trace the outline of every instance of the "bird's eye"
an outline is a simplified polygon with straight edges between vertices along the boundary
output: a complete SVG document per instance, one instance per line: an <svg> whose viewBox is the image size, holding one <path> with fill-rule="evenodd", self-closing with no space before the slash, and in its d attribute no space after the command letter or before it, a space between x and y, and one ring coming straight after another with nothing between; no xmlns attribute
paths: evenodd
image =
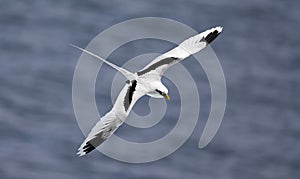
<svg viewBox="0 0 300 179"><path fill-rule="evenodd" d="M163 95L163 92L157 89L155 90L161 95Z"/></svg>

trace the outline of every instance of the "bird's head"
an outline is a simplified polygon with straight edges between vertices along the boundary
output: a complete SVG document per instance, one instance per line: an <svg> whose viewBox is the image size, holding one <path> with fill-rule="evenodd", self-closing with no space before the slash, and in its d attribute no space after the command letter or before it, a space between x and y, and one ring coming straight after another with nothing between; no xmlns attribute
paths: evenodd
<svg viewBox="0 0 300 179"><path fill-rule="evenodd" d="M156 93L159 98L164 98L162 97L166 98L169 102L170 98L168 94L168 89L161 83L157 83L155 86L155 91Z"/></svg>
<svg viewBox="0 0 300 179"><path fill-rule="evenodd" d="M150 86L151 91L150 91L146 94L148 95L155 98L167 98L165 99L170 100L170 97L168 95L168 90L160 81L158 82L157 81L149 83L149 88Z"/></svg>
<svg viewBox="0 0 300 179"><path fill-rule="evenodd" d="M167 90L156 89L155 91L162 97L166 98L169 102L170 98L168 94L168 90L166 89Z"/></svg>

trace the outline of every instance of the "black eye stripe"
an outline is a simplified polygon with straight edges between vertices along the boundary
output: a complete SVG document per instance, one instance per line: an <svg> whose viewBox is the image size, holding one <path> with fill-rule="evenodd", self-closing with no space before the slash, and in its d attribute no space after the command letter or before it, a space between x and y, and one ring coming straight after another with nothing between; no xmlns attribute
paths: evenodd
<svg viewBox="0 0 300 179"><path fill-rule="evenodd" d="M164 93L159 90L157 88L156 91L161 95Z"/></svg>

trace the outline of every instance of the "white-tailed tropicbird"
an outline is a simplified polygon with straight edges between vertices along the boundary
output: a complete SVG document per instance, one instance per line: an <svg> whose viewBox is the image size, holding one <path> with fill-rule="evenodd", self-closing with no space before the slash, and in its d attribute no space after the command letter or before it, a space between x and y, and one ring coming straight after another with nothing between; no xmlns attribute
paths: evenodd
<svg viewBox="0 0 300 179"><path fill-rule="evenodd" d="M222 26L217 26L219 27L212 28L192 37L191 37L184 41L175 48L159 56L139 71L135 73L130 72L127 70L117 66L94 54L93 53L72 44L72 46L102 61L123 74L127 79L126 83L116 100L115 104L110 111L98 121L79 148L77 154L81 156L85 155L92 151L101 144L117 130L120 125L124 122L132 108L138 99L145 95L157 98L161 98L165 97L169 101L168 90L161 82L161 77L168 68L193 54L197 53L213 41L222 31Z"/></svg>

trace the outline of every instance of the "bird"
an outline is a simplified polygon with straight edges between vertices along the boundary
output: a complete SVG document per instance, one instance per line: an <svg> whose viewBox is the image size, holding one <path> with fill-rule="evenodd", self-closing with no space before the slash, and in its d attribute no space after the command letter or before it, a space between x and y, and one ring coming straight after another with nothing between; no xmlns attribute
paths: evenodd
<svg viewBox="0 0 300 179"><path fill-rule="evenodd" d="M161 81L162 76L164 75L165 71L175 64L181 62L181 61L205 48L209 44L216 39L217 36L222 32L223 28L221 25L204 31L183 41L179 45L167 52L157 57L143 68L135 73L131 72L112 63L87 50L72 44L70 45L85 53L90 55L108 65L116 70L126 77L126 81L124 86L120 92L111 110L102 117L94 126L78 149L77 155L83 156L91 152L110 137L125 121L134 105L142 96L147 95L156 98L164 98L169 101L168 89Z"/></svg>

